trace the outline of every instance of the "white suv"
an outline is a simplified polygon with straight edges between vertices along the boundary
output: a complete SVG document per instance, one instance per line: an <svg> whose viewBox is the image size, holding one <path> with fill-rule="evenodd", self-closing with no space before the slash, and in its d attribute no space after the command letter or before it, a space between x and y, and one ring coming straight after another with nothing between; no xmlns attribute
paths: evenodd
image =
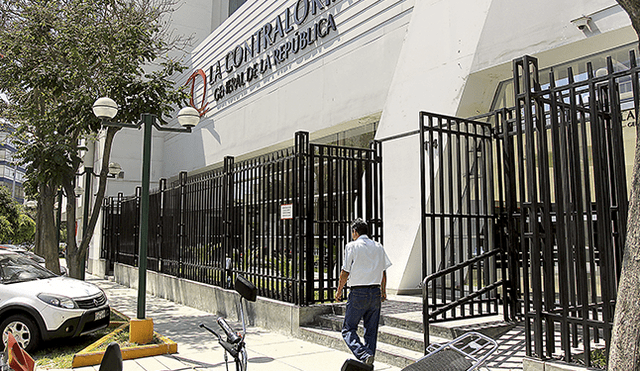
<svg viewBox="0 0 640 371"><path fill-rule="evenodd" d="M63 276L58 276L23 255L13 252L0 250L0 330L2 334L1 350L7 342L7 333L11 332L22 348L29 352L37 348L41 341L84 335L108 326L110 318L110 310L107 297L101 289L90 283Z"/></svg>

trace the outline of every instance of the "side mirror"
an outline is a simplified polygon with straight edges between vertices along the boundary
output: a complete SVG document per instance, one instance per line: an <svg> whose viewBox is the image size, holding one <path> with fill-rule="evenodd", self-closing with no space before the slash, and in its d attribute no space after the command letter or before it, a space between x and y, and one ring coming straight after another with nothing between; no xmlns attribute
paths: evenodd
<svg viewBox="0 0 640 371"><path fill-rule="evenodd" d="M244 298L249 301L255 302L257 298L257 289L255 285L244 277L238 274L235 281L235 288L238 293Z"/></svg>

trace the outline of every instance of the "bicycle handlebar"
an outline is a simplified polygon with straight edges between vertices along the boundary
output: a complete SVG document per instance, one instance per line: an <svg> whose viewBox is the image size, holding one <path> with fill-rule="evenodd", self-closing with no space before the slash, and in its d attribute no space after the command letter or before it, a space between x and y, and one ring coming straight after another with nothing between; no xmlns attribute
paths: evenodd
<svg viewBox="0 0 640 371"><path fill-rule="evenodd" d="M198 325L200 326L198 327L203 328L205 329L214 335L220 340L222 340L221 336L215 331L207 326L203 323L202 323Z"/></svg>
<svg viewBox="0 0 640 371"><path fill-rule="evenodd" d="M203 323L202 323L198 326L205 329L216 336L217 337L220 344L227 352L229 352L234 359L238 359L238 356L239 352L235 344L241 340L241 337L236 343L232 343L228 341L223 340L223 339L220 334L219 334L215 331L207 326Z"/></svg>
<svg viewBox="0 0 640 371"><path fill-rule="evenodd" d="M227 336L227 342L232 343L230 344L235 344L241 341L242 339L241 337L236 334L228 324L224 318L220 317L217 320L218 325L222 328Z"/></svg>

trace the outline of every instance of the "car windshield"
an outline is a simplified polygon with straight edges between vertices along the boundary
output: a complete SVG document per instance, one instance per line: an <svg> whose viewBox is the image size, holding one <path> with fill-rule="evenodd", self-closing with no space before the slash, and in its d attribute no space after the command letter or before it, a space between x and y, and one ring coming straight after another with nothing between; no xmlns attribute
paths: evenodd
<svg viewBox="0 0 640 371"><path fill-rule="evenodd" d="M42 267L29 258L16 254L10 254L8 255L0 255L0 282L6 284L56 277L54 273Z"/></svg>

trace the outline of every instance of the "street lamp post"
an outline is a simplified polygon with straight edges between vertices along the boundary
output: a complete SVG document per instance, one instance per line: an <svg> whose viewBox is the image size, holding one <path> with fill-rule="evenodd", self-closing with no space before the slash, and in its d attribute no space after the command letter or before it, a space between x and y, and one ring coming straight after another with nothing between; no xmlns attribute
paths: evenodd
<svg viewBox="0 0 640 371"><path fill-rule="evenodd" d="M144 131L143 146L142 180L141 189L140 212L139 253L139 273L137 318L141 320L145 318L146 292L147 246L148 237L149 207L150 170L151 154L151 139L152 127L154 127L159 131L163 131L181 133L190 133L192 128L196 126L200 120L200 116L197 110L192 107L185 107L180 110L178 116L178 120L182 128L173 128L160 126L157 122L155 115L146 113L142 114L140 122L133 124L112 122L108 121L114 118L118 111L118 106L114 101L106 97L97 99L93 106L93 111L96 116L102 120L102 125L106 126L132 128L139 129L142 127Z"/></svg>

